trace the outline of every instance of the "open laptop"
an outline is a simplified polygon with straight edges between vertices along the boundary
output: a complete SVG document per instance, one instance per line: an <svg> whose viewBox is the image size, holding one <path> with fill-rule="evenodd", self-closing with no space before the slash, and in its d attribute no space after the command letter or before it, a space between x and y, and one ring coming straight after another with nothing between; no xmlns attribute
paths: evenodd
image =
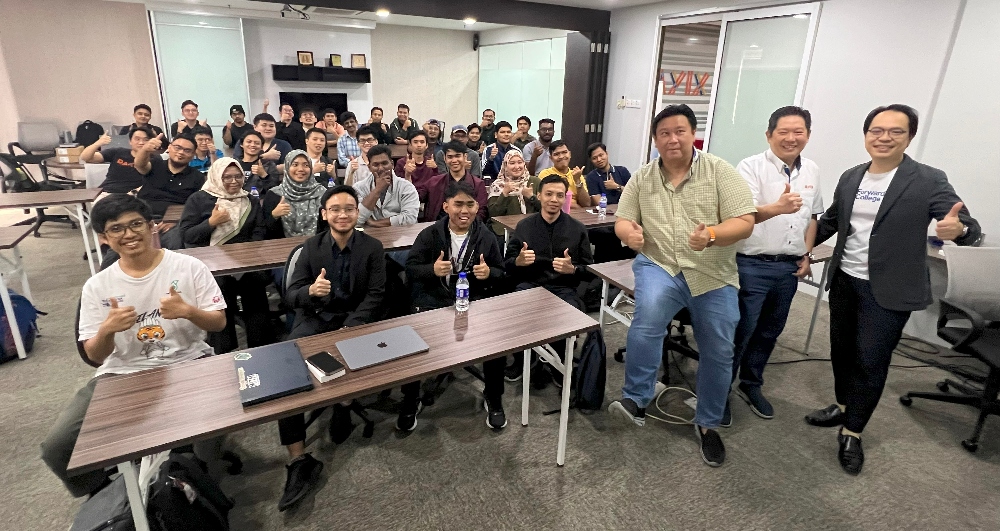
<svg viewBox="0 0 1000 531"><path fill-rule="evenodd" d="M336 346L350 370L354 371L376 365L402 357L420 353L427 352L429 347L411 326L402 326L337 342Z"/></svg>
<svg viewBox="0 0 1000 531"><path fill-rule="evenodd" d="M254 405L278 398L313 389L313 382L300 351L294 342L289 341L232 353L237 374L241 403L245 407Z"/></svg>

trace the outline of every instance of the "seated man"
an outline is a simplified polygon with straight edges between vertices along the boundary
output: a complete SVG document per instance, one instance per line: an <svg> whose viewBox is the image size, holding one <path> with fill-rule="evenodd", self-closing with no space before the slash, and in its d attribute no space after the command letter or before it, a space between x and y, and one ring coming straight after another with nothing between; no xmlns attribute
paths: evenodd
<svg viewBox="0 0 1000 531"><path fill-rule="evenodd" d="M167 160L162 159L159 153L162 142L158 137L147 141L143 148L137 152L135 159L135 170L144 176L143 185L137 196L148 204L154 217L161 218L169 205L183 205L191 194L201 189L206 177L189 165L197 146L191 135L179 134L169 144Z"/></svg>
<svg viewBox="0 0 1000 531"><path fill-rule="evenodd" d="M468 137L468 132L464 125L457 125L452 128L451 137L451 142L457 142L466 146L466 156L465 169L469 171L472 175L481 179L483 176L481 157L477 151L467 147ZM434 154L435 161L438 167L442 168L446 167L444 150L442 149Z"/></svg>
<svg viewBox="0 0 1000 531"><path fill-rule="evenodd" d="M408 143L408 140L415 132L420 130L415 120L409 116L409 107L405 104L399 104L397 108L397 118L392 121L389 125L389 132L395 144L404 145Z"/></svg>
<svg viewBox="0 0 1000 531"><path fill-rule="evenodd" d="M498 242L487 225L477 218L479 205L474 196L475 192L466 182L450 183L445 193L443 207L447 215L432 226L425 228L417 237L406 261L407 273L413 284L414 304L418 312L452 306L455 302L458 273L465 272L470 284L470 299L476 300L495 294L504 275L503 260ZM483 394L487 416L487 426L498 430L504 428L507 423L501 400L503 392L504 356L484 362L485 390ZM420 381L403 385L404 401L397 422L397 430L412 431L416 426L416 417L420 410L419 398Z"/></svg>
<svg viewBox="0 0 1000 531"><path fill-rule="evenodd" d="M355 230L358 214L357 194L352 187L340 185L326 191L321 199L321 216L330 228L306 241L290 278L289 286L284 296L285 302L296 311L293 329L287 339L291 340L348 327L374 322L381 317L386 278L383 246L377 239ZM278 505L279 511L286 510L301 500L315 485L324 464L305 452L305 419L303 413L282 419L278 421L281 444L286 446L291 460L287 467L287 477L284 493ZM331 428L337 424L336 415L348 413L334 409L335 419L331 424Z"/></svg>
<svg viewBox="0 0 1000 531"><path fill-rule="evenodd" d="M198 105L191 100L185 100L182 104L181 110L183 118L172 124L170 130L170 138L172 139L181 134L193 134L194 127L201 126L208 127L206 120L198 120L200 114Z"/></svg>
<svg viewBox="0 0 1000 531"><path fill-rule="evenodd" d="M278 138L287 142L294 149L305 150L304 130L299 122L294 120L295 114L293 107L287 103L283 103L279 106L280 118L276 125L276 133Z"/></svg>
<svg viewBox="0 0 1000 531"><path fill-rule="evenodd" d="M215 147L212 130L208 127L196 126L193 134L196 144L196 151L189 165L204 174L208 172L209 167L218 159L224 156L223 151Z"/></svg>
<svg viewBox="0 0 1000 531"><path fill-rule="evenodd" d="M528 144L537 140L534 136L529 133L532 122L528 116L521 116L516 120L517 131L513 133L511 143L523 151L524 147Z"/></svg>
<svg viewBox="0 0 1000 531"><path fill-rule="evenodd" d="M504 120L496 124L496 142L485 146L483 160L483 175L491 179L495 179L498 174L506 153L512 149L521 150L511 143L512 135L512 129L510 124Z"/></svg>
<svg viewBox="0 0 1000 531"><path fill-rule="evenodd" d="M428 144L428 152L435 156L440 151L442 151L444 142L442 142L441 135L441 123L436 119L429 119L423 126L422 130L427 134Z"/></svg>
<svg viewBox="0 0 1000 531"><path fill-rule="evenodd" d="M262 197L270 189L281 183L282 175L274 162L262 158L261 153L264 142L263 137L259 132L252 130L245 134L238 145L242 150L242 155L236 159L244 173L244 181L243 188L248 191L255 187Z"/></svg>
<svg viewBox="0 0 1000 531"><path fill-rule="evenodd" d="M551 143L548 148L552 164L552 167L545 169L538 174L539 180L551 175L557 175L566 181L573 196L573 202L581 207L586 208L591 206L591 200L582 171L582 167L578 166L571 169L569 165L571 158L570 150L564 141L560 140Z"/></svg>
<svg viewBox="0 0 1000 531"><path fill-rule="evenodd" d="M149 123L152 112L151 107L143 103L140 103L134 107L133 113L134 121L131 125L123 127L118 134L124 135L128 135L134 130L141 127L146 127L151 131L150 138L163 134L162 128Z"/></svg>
<svg viewBox="0 0 1000 531"><path fill-rule="evenodd" d="M263 139L263 143L261 151L259 155L262 159L279 164L283 163L287 154L293 149L288 142L276 137L276 122L272 115L266 113L262 113L255 116L254 121L254 130L261 134ZM242 146L238 144L234 151L234 158L240 160L243 154Z"/></svg>
<svg viewBox="0 0 1000 531"><path fill-rule="evenodd" d="M109 374L127 374L212 355L213 351L205 341L206 333L222 330L226 325L225 304L220 290L207 266L197 259L167 250L153 248L152 214L145 202L125 194L113 194L95 205L90 218L101 244L107 245L121 256L117 262L87 280L82 291L79 326L79 337L88 358L100 365L94 378L78 391L68 406L60 415L41 446L43 461L64 483L74 497L93 494L108 481L108 472L102 469L67 477L67 467L98 379ZM212 446L196 444L195 449L201 460L210 461L202 450Z"/></svg>
<svg viewBox="0 0 1000 531"><path fill-rule="evenodd" d="M448 184L452 182L467 182L475 191L476 199L480 206L478 215L484 222L487 218L487 192L482 179L474 176L468 171L467 156L468 149L463 142L449 142L444 149L446 165L438 165L447 169L445 172L417 185L421 202L426 204L423 221L434 221L445 216L442 206L444 202L444 194Z"/></svg>
<svg viewBox="0 0 1000 531"><path fill-rule="evenodd" d="M360 201L359 207L358 226L380 227L412 225L416 223L420 204L417 190L412 183L393 174L390 148L385 145L376 145L367 151L369 175L362 180L355 182L354 187Z"/></svg>
<svg viewBox="0 0 1000 531"><path fill-rule="evenodd" d="M325 186L329 184L331 180L336 181L336 164L329 158L325 154L327 140L326 133L323 129L313 127L306 132L306 152L312 165L313 171L313 178L318 182Z"/></svg>
<svg viewBox="0 0 1000 531"><path fill-rule="evenodd" d="M359 156L351 158L349 163L346 168L344 183L350 186L371 176L371 172L368 166L369 160L368 155L368 151L379 143L376 138L376 129L367 125L357 130L357 142Z"/></svg>
<svg viewBox="0 0 1000 531"><path fill-rule="evenodd" d="M354 113L348 111L341 114L339 120L344 129L344 133L339 136L337 146L339 167L348 168L352 160L360 157L362 153L356 136L358 132L358 124L357 119Z"/></svg>
<svg viewBox="0 0 1000 531"><path fill-rule="evenodd" d="M247 133L254 130L253 125L245 121L246 114L242 105L232 105L230 111L231 122L229 120L223 130L223 142L231 149L235 149L236 146Z"/></svg>
<svg viewBox="0 0 1000 531"><path fill-rule="evenodd" d="M129 140L131 149L117 148L103 148L111 142L111 136L103 135L93 144L86 147L79 157L85 163L99 164L105 162L109 163L106 180L99 186L107 193L128 193L142 186L144 177L135 170L135 156L152 136L150 129L144 126L129 129Z"/></svg>
<svg viewBox="0 0 1000 531"><path fill-rule="evenodd" d="M396 161L395 174L411 182L416 186L430 179L438 174L438 166L432 154L427 149L428 145L426 133L421 130L416 130L409 139L408 155Z"/></svg>
<svg viewBox="0 0 1000 531"><path fill-rule="evenodd" d="M299 115L299 123L301 127L303 136L303 142L305 142L309 129L315 128L318 121L317 112L313 107L307 106L302 108Z"/></svg>
<svg viewBox="0 0 1000 531"><path fill-rule="evenodd" d="M379 107L373 107L370 112L370 118L366 125L372 125L376 133L376 138L379 144L390 144L394 143L393 139L389 132L389 127L382 122L383 118L383 110Z"/></svg>
<svg viewBox="0 0 1000 531"><path fill-rule="evenodd" d="M318 122L317 126L326 131L327 141L326 156L336 161L337 155L336 151L338 138L344 133L344 129L342 125L338 123L338 119L336 111L332 108L328 108L323 110L322 122Z"/></svg>

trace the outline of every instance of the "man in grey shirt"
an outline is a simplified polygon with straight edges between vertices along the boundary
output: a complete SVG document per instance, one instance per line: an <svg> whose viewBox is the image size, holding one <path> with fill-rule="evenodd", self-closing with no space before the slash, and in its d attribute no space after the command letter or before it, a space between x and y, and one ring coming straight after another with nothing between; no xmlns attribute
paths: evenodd
<svg viewBox="0 0 1000 531"><path fill-rule="evenodd" d="M393 165L390 148L386 145L376 145L368 150L368 167L370 174L353 185L358 195L359 205L358 227L379 227L412 225L417 222L420 204L417 190L410 182L393 174Z"/></svg>
<svg viewBox="0 0 1000 531"><path fill-rule="evenodd" d="M466 169L473 175L483 179L483 171L481 158L477 150L467 149L467 156ZM468 131L465 125L457 125L452 127L451 134L451 141L457 141L464 145L468 143ZM446 168L444 150L439 150L435 155L435 162L439 168ZM443 173L447 173L446 169Z"/></svg>
<svg viewBox="0 0 1000 531"><path fill-rule="evenodd" d="M554 138L555 128L555 121L549 118L544 118L539 121L538 139L530 142L524 146L522 152L527 165L527 169L531 175L538 175L544 170L553 166L548 148Z"/></svg>

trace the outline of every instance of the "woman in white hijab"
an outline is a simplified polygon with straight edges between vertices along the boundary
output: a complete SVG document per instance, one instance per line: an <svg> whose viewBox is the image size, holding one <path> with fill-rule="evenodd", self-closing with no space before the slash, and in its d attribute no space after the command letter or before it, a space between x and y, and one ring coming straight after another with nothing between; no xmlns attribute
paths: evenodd
<svg viewBox="0 0 1000 531"><path fill-rule="evenodd" d="M514 149L507 152L497 175L490 187L487 204L488 212L490 217L533 213L540 211L540 203L535 195L537 191L540 180L536 177L529 175L523 155L518 150ZM505 249L506 244L503 240L504 234L504 227L492 220L490 225L500 241L501 249Z"/></svg>
<svg viewBox="0 0 1000 531"><path fill-rule="evenodd" d="M225 157L217 160L210 167L206 181L201 190L194 193L187 200L179 225L186 248L264 240L265 231L259 202L252 199L243 188L245 174L236 159ZM208 341L215 349L216 353L225 353L239 348L235 329L238 295L242 300L242 311L249 348L264 345L274 341L269 320L269 311L265 288L270 279L264 274L257 272L216 277L227 304L227 325L223 331L209 334Z"/></svg>

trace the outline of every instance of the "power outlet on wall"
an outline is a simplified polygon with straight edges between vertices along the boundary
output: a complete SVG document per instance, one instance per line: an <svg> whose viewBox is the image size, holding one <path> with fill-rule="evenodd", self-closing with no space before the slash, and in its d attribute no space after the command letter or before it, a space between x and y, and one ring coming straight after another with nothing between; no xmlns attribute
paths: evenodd
<svg viewBox="0 0 1000 531"><path fill-rule="evenodd" d="M636 99L627 99L625 105L626 108L633 108L637 109L640 108L640 100Z"/></svg>

